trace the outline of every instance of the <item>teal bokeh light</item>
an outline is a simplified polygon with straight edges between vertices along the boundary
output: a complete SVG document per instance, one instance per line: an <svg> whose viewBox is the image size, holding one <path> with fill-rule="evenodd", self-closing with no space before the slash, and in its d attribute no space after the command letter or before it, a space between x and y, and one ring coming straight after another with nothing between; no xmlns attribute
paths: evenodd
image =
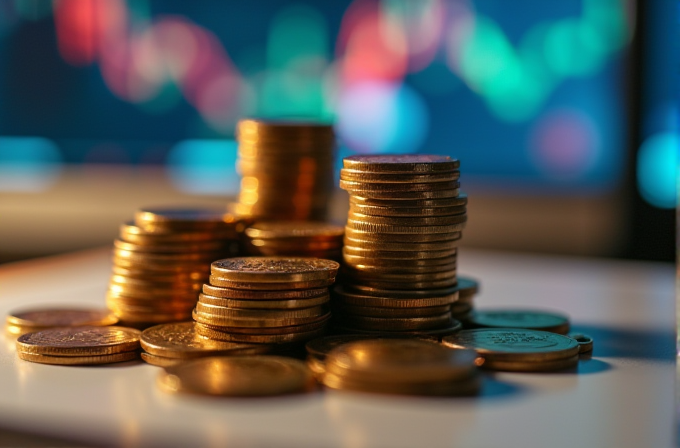
<svg viewBox="0 0 680 448"><path fill-rule="evenodd" d="M641 146L638 153L637 168L637 179L638 189L642 197L650 204L659 208L673 208L678 204L677 183L680 140L676 132L667 132L653 135L647 138Z"/></svg>
<svg viewBox="0 0 680 448"><path fill-rule="evenodd" d="M56 182L61 172L62 156L56 144L49 139L38 137L0 137L0 191L31 192L37 192L46 190Z"/></svg>
<svg viewBox="0 0 680 448"><path fill-rule="evenodd" d="M173 185L181 191L194 194L233 194L238 192L240 179L236 171L237 143L233 140L185 140L178 143L169 151L167 162L168 174Z"/></svg>

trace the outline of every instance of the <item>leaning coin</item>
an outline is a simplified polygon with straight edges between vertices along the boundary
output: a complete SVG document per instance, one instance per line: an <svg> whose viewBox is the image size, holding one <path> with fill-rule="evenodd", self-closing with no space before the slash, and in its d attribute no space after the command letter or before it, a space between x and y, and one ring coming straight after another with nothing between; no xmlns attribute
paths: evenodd
<svg viewBox="0 0 680 448"><path fill-rule="evenodd" d="M83 326L79 327L59 327L26 334L19 337L16 344L17 352L56 356L90 356L107 355L136 350L140 347L139 342L141 331L125 327L112 326L106 327Z"/></svg>
<svg viewBox="0 0 680 448"><path fill-rule="evenodd" d="M211 357L194 361L175 367L169 372L162 372L158 379L159 386L165 391L224 396L267 396L301 392L312 389L314 385L314 377L303 362L288 358L269 356L254 356L252 357Z"/></svg>
<svg viewBox="0 0 680 448"><path fill-rule="evenodd" d="M535 330L507 328L484 328L482 329L465 330L443 339L444 345L455 348L467 348L474 349L489 361L530 362L539 362L570 358L579 353L579 345L576 340L559 334Z"/></svg>
<svg viewBox="0 0 680 448"><path fill-rule="evenodd" d="M57 365L97 365L122 362L134 360L139 358L139 352L135 350L126 352L103 355L81 356L66 356L46 355L17 351L18 357L24 360L37 363Z"/></svg>
<svg viewBox="0 0 680 448"><path fill-rule="evenodd" d="M267 346L247 344L239 344L210 340L197 334L194 322L183 322L158 325L147 329L142 332L140 341L142 349L152 355L170 358L191 358L215 355L240 355L261 354L267 351Z"/></svg>
<svg viewBox="0 0 680 448"><path fill-rule="evenodd" d="M114 325L118 322L118 318L105 309L82 307L60 307L47 306L41 307L28 308L10 312L6 319L7 325L28 330L46 329L52 327L68 327L88 325L91 326L107 326Z"/></svg>
<svg viewBox="0 0 680 448"><path fill-rule="evenodd" d="M394 291L402 295L391 294L389 293L382 295L379 290L373 289L374 295L358 293L347 289L340 285L336 285L332 292L335 302L352 305L391 308L434 307L449 305L455 302L458 298L457 292L449 290L438 291L442 294L431 296L419 296L418 293L410 294L403 291Z"/></svg>
<svg viewBox="0 0 680 448"><path fill-rule="evenodd" d="M561 334L566 334L569 330L569 320L567 316L559 313L536 310L510 309L488 309L482 310L476 309L469 319L469 323L476 328L520 328L546 331Z"/></svg>

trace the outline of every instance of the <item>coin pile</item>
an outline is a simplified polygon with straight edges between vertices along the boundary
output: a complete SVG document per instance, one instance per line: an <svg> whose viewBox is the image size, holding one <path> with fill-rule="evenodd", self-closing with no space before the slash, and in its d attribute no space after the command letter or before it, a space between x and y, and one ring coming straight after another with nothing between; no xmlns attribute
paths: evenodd
<svg viewBox="0 0 680 448"><path fill-rule="evenodd" d="M471 350L452 350L434 342L410 339L381 339L350 342L333 349L326 358L325 369L322 379L323 384L329 388L367 392L415 395L475 395L481 387L481 379L477 367L477 354Z"/></svg>
<svg viewBox="0 0 680 448"><path fill-rule="evenodd" d="M457 278L457 284L455 288L458 293L458 300L451 305L451 313L453 318L462 322L467 325L474 311L474 297L479 293L479 282L470 278L459 276Z"/></svg>
<svg viewBox="0 0 680 448"><path fill-rule="evenodd" d="M443 344L447 347L473 349L484 358L483 368L492 370L515 371L546 371L561 370L573 368L578 364L580 348L579 342L572 338L558 334L544 331L513 328L482 328L484 329L464 330L443 338Z"/></svg>
<svg viewBox="0 0 680 448"><path fill-rule="evenodd" d="M312 258L270 257L243 257L219 260L212 263L209 283L204 285L193 313L197 333L210 339L221 341L268 344L289 344L305 342L323 334L330 318L328 286L334 282L339 266L336 261Z"/></svg>
<svg viewBox="0 0 680 448"><path fill-rule="evenodd" d="M271 348L263 344L249 344L235 343L211 340L196 333L194 322L162 324L148 328L142 332L140 341L143 351L140 355L144 361L150 364L162 367L172 367L191 360L204 357L215 356L254 355L267 353Z"/></svg>
<svg viewBox="0 0 680 448"><path fill-rule="evenodd" d="M341 252L343 243L344 228L330 223L310 221L273 221L271 222L257 222L245 229L245 250L252 255L275 256L298 256L328 259L339 261L342 256Z"/></svg>
<svg viewBox="0 0 680 448"><path fill-rule="evenodd" d="M419 155L377 156L354 156L343 159L344 167L341 171L340 187L350 193L350 208L345 231L343 254L343 285L334 291L334 316L342 330L357 332L452 332L460 327L451 317L451 306L458 298L456 271L457 246L467 219L466 210L467 197L459 192L459 162L447 156Z"/></svg>
<svg viewBox="0 0 680 448"><path fill-rule="evenodd" d="M45 364L68 365L96 365L127 361L139 358L140 336L139 330L116 326L103 327L89 326L79 327L60 327L24 334L17 339L16 346L17 354L20 359Z"/></svg>
<svg viewBox="0 0 680 448"><path fill-rule="evenodd" d="M307 220L322 220L326 217L330 194L333 188L333 173L335 137L332 126L325 124L298 122L278 122L247 119L239 122L237 126L238 152L237 169L242 176L239 200L235 210L239 213L261 219Z"/></svg>
<svg viewBox="0 0 680 448"><path fill-rule="evenodd" d="M109 311L104 309L85 307L61 307L47 306L20 310L11 312L6 318L6 328L7 332L13 335L21 335L56 327L95 326L111 326L119 322L118 318Z"/></svg>
<svg viewBox="0 0 680 448"><path fill-rule="evenodd" d="M256 396L269 396L303 392L314 389L314 378L303 362L293 359L276 356L259 356L245 357L237 356L235 357L212 357L196 360L170 368L160 374L156 381L162 390L172 393L187 393L207 395L239 397Z"/></svg>
<svg viewBox="0 0 680 448"><path fill-rule="evenodd" d="M143 325L190 320L201 286L209 276L209 266L212 261L237 254L239 236L238 232L245 225L241 219L223 210L197 209L142 209L136 212L134 221L123 224L120 229L119 238L114 241L113 270L107 293L107 307L121 320L128 324Z"/></svg>

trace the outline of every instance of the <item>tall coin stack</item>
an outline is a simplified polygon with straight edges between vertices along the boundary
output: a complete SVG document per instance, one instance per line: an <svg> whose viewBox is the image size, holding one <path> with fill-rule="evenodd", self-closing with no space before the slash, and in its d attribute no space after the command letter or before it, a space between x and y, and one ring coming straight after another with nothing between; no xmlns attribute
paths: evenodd
<svg viewBox="0 0 680 448"><path fill-rule="evenodd" d="M317 221L274 221L270 222L257 222L244 230L245 239L244 248L248 254L268 256L299 256L320 258L340 261L343 243L344 227Z"/></svg>
<svg viewBox="0 0 680 448"><path fill-rule="evenodd" d="M239 201L235 210L240 214L252 216L258 219L287 220L322 220L326 217L329 198L333 188L334 134L332 126L322 124L287 122L273 122L248 119L239 122L237 128L237 137L239 142L237 167L242 177Z"/></svg>
<svg viewBox="0 0 680 448"><path fill-rule="evenodd" d="M108 308L122 321L128 324L143 325L188 320L196 303L201 286L209 278L211 261L238 254L238 228L244 225L237 217L220 210L190 209L142 209L136 212L134 221L123 224L120 229L119 238L114 241L113 270L106 298Z"/></svg>
<svg viewBox="0 0 680 448"><path fill-rule="evenodd" d="M333 314L340 331L351 332L443 335L460 329L460 323L452 319L451 306L458 298L456 271L457 246L467 218L466 209L467 197L459 192L459 161L446 156L424 155L376 155L372 156L353 156L344 159L344 167L341 171L340 187L350 193L350 209L346 226L343 253L343 283L334 289Z"/></svg>
<svg viewBox="0 0 680 448"><path fill-rule="evenodd" d="M271 344L289 344L306 342L325 333L330 317L328 287L334 282L339 266L335 261L313 258L271 257L244 257L219 260L212 263L209 283L204 285L193 314L197 334L214 340L232 342Z"/></svg>

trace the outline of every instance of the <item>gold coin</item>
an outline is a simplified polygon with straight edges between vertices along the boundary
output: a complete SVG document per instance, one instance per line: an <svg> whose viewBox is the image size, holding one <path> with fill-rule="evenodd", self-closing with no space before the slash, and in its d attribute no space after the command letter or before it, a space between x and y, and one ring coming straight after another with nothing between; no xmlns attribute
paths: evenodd
<svg viewBox="0 0 680 448"><path fill-rule="evenodd" d="M462 235L460 231L441 233L414 233L410 234L404 233L376 233L372 231L360 230L356 230L346 225L345 231L348 238L359 240L389 243L399 243L403 244L410 243L421 243L440 242L455 241L460 239Z"/></svg>
<svg viewBox="0 0 680 448"><path fill-rule="evenodd" d="M341 238L336 241L308 241L310 242L298 240L299 241L287 242L283 242L279 240L272 240L252 239L247 242L249 248L260 251L265 250L272 252L276 251L301 252L324 251L334 249L340 249L342 246L342 242Z"/></svg>
<svg viewBox="0 0 680 448"><path fill-rule="evenodd" d="M112 274L124 278L150 282L171 283L175 282L184 283L190 283L207 281L209 274L209 270L204 269L194 272L186 272L166 273L150 270L133 268L129 269L114 265L112 268Z"/></svg>
<svg viewBox="0 0 680 448"><path fill-rule="evenodd" d="M311 258L267 257L241 257L214 261L211 266L211 272L215 276L236 282L276 283L283 282L306 282L320 280L334 279L339 268L339 264L335 261Z"/></svg>
<svg viewBox="0 0 680 448"><path fill-rule="evenodd" d="M465 207L468 201L467 194L461 192L458 196L449 198L421 199L404 199L394 198L382 199L352 194L349 197L350 205L373 206L398 209L416 208L420 209L429 208Z"/></svg>
<svg viewBox="0 0 680 448"><path fill-rule="evenodd" d="M110 284L107 293L107 297L122 297L151 300L163 299L168 300L176 299L181 300L196 300L198 295L199 290L192 288L176 288L175 290L158 288L138 289L126 285Z"/></svg>
<svg viewBox="0 0 680 448"><path fill-rule="evenodd" d="M145 252L138 252L114 248L113 253L114 257L120 260L136 261L141 263L166 264L194 264L209 263L224 255L224 252L207 252L199 253L197 252L173 254L160 254Z"/></svg>
<svg viewBox="0 0 680 448"><path fill-rule="evenodd" d="M192 275L199 275L204 276L209 273L210 263L215 260L198 262L166 263L161 264L136 260L124 259L114 257L112 261L115 267L136 271L143 270L148 272L152 275Z"/></svg>
<svg viewBox="0 0 680 448"><path fill-rule="evenodd" d="M313 357L308 357L306 361L307 366L312 373L319 382L322 378L325 371L325 364L323 361Z"/></svg>
<svg viewBox="0 0 680 448"><path fill-rule="evenodd" d="M415 290L394 289L397 285L392 284L392 289L388 288L381 288L368 286L355 283L345 283L343 286L345 293L360 294L376 297L395 299L400 298L405 299L428 298L444 297L445 296L449 297L453 296L458 297L458 293L455 287Z"/></svg>
<svg viewBox="0 0 680 448"><path fill-rule="evenodd" d="M274 222L257 222L245 229L244 233L247 237L257 239L287 239L296 240L300 238L308 238L316 240L335 240L341 238L344 234L344 227L324 222L304 222L276 221Z"/></svg>
<svg viewBox="0 0 680 448"><path fill-rule="evenodd" d="M148 301L145 303L132 303L124 301L107 298L106 302L109 309L115 313L131 314L132 313L152 313L156 312L163 313L187 313L191 311L196 303L195 299L191 302L159 301Z"/></svg>
<svg viewBox="0 0 680 448"><path fill-rule="evenodd" d="M230 213L226 209L190 208L144 208L139 210L135 214L135 225L139 226L148 231L171 231L182 230L205 231L232 228L236 227L240 221L240 217Z"/></svg>
<svg viewBox="0 0 680 448"><path fill-rule="evenodd" d="M559 334L535 330L507 328L486 328L482 329L466 330L455 335L444 338L443 343L449 347L474 349L488 361L503 361L523 363L528 362L539 362L570 358L578 354L579 350L578 342L571 338Z"/></svg>
<svg viewBox="0 0 680 448"><path fill-rule="evenodd" d="M361 279L362 280L354 279L353 281L355 285L386 289L392 287L396 287L403 290L422 290L444 288L456 285L456 277L441 280L425 281L410 281L396 282L388 280L384 281Z"/></svg>
<svg viewBox="0 0 680 448"><path fill-rule="evenodd" d="M244 355L261 354L268 351L268 347L260 345L244 344L237 344L226 342L210 340L197 334L193 322L183 322L179 323L158 325L147 329L142 332L140 341L142 349L152 355L170 358L191 358L218 355Z"/></svg>
<svg viewBox="0 0 680 448"><path fill-rule="evenodd" d="M360 392L387 394L412 395L433 396L468 396L477 395L482 387L481 378L477 375L465 380L437 382L428 382L413 384L409 383L405 384L385 384L378 381L369 383L353 381L330 373L326 373L321 376L321 380L326 387L339 390L350 390Z"/></svg>
<svg viewBox="0 0 680 448"><path fill-rule="evenodd" d="M415 267L438 266L456 264L457 260L457 255L451 255L440 258L428 259L419 259L404 261L406 260L378 258L364 256L354 255L343 253L343 259L346 265L355 269L364 269L370 267L406 267L404 266Z"/></svg>
<svg viewBox="0 0 680 448"><path fill-rule="evenodd" d="M301 138L303 137L316 139L321 136L326 136L333 139L333 128L331 124L318 122L300 121L281 121L250 119L242 119L237 123L236 133L239 141L254 139L257 141L267 138L281 138L286 140L294 136Z"/></svg>
<svg viewBox="0 0 680 448"><path fill-rule="evenodd" d="M150 310L146 312L138 311L131 312L122 310L118 308L112 308L112 312L118 316L123 321L127 324L132 324L149 325L185 321L191 319L191 312L190 310L182 312L160 312L156 310Z"/></svg>
<svg viewBox="0 0 680 448"><path fill-rule="evenodd" d="M388 294L382 296L357 293L347 290L340 285L336 285L333 289L333 301L345 304L359 306L364 306L388 308L407 308L436 307L450 305L458 300L458 294L454 291L447 294L445 293L439 296L424 297L416 295L423 292L419 292L410 295L405 291L397 291L398 295L393 296ZM375 289L374 292L380 293Z"/></svg>
<svg viewBox="0 0 680 448"><path fill-rule="evenodd" d="M233 281L212 275L210 275L209 280L211 285L225 288L262 291L267 291L311 289L317 289L321 287L326 287L334 283L335 278L323 280L304 281L296 282L247 282Z"/></svg>
<svg viewBox="0 0 680 448"><path fill-rule="evenodd" d="M361 306L342 304L336 304L333 309L336 316L351 315L384 318L416 318L441 315L450 311L450 305L427 307L411 307L407 308L401 307L396 308Z"/></svg>
<svg viewBox="0 0 680 448"><path fill-rule="evenodd" d="M302 318L317 317L328 312L328 307L322 305L296 309L287 309L283 310L277 309L256 309L228 308L209 304L199 301L196 305L195 313L206 317L242 319L285 319Z"/></svg>
<svg viewBox="0 0 680 448"><path fill-rule="evenodd" d="M390 217L405 217L416 218L450 216L457 216L466 214L467 210L465 206L439 207L421 208L423 207L401 207L398 203L392 206L382 206L368 205L360 203L350 202L349 212L361 214L369 216Z"/></svg>
<svg viewBox="0 0 680 448"><path fill-rule="evenodd" d="M310 289L292 290L254 291L248 290L227 288L205 284L202 289L203 293L211 296L229 299L256 300L274 300L297 299L310 299L328 295L328 287Z"/></svg>
<svg viewBox="0 0 680 448"><path fill-rule="evenodd" d="M453 271L457 270L457 263L452 263L433 266L411 266L410 263L402 263L401 266L375 266L365 265L343 266L341 272L346 276L361 278L365 277L370 278L374 276L387 275L416 274L415 275L431 273L437 273Z"/></svg>
<svg viewBox="0 0 680 448"><path fill-rule="evenodd" d="M414 337L437 341L443 337L455 334L462 329L462 324L458 320L452 319L450 323L442 328L422 330L402 331L404 330L373 330L354 328L343 325L336 325L335 327L336 331L346 334L359 334L383 337L389 336L392 337Z"/></svg>
<svg viewBox="0 0 680 448"><path fill-rule="evenodd" d="M344 246L357 247L369 250L407 251L423 251L446 250L456 249L459 245L460 238L446 241L441 241L430 243L411 243L385 242L354 239L355 238L344 237Z"/></svg>
<svg viewBox="0 0 680 448"><path fill-rule="evenodd" d="M351 211L348 214L348 220L355 222L361 222L373 224L380 224L394 226L444 226L461 224L467 222L467 214L452 215L444 216L434 216L430 217L424 216L411 217L389 216L388 217L367 215Z"/></svg>
<svg viewBox="0 0 680 448"><path fill-rule="evenodd" d="M175 393L179 392L209 395L230 396L269 396L308 391L314 387L314 377L303 362L288 358L269 356L261 356L245 357L212 357L200 359L172 368L170 372L162 372L158 379L158 383L163 390Z"/></svg>
<svg viewBox="0 0 680 448"><path fill-rule="evenodd" d="M196 253L231 252L230 245L235 244L233 241L229 242L219 241L210 241L187 243L178 243L158 245L141 245L120 240L121 239L114 239L114 248L123 251L135 253L152 254L179 254Z"/></svg>
<svg viewBox="0 0 680 448"><path fill-rule="evenodd" d="M454 381L469 378L477 372L477 354L472 350L453 350L431 341L411 339L375 339L350 342L339 346L330 351L325 360L326 371L344 378L360 381L378 381L385 384Z"/></svg>
<svg viewBox="0 0 680 448"><path fill-rule="evenodd" d="M306 343L305 348L309 356L314 359L325 360L326 356L335 348L351 342L373 339L373 337L364 335L337 335L333 336L329 336L315 339Z"/></svg>
<svg viewBox="0 0 680 448"><path fill-rule="evenodd" d="M47 306L23 309L10 312L6 319L7 324L25 329L46 329L52 327L97 326L109 326L114 325L118 322L118 318L111 314L108 310L96 308L82 307L62 307Z"/></svg>
<svg viewBox="0 0 680 448"><path fill-rule="evenodd" d="M202 313L195 310L191 315L195 321L203 324L215 326L230 327L237 327L260 328L275 327L294 326L317 321L322 315L326 315L322 311L315 315L304 317L277 318L277 317L264 317L235 318Z"/></svg>
<svg viewBox="0 0 680 448"><path fill-rule="evenodd" d="M362 232L395 234L416 234L420 235L427 234L445 234L462 231L465 227L465 222L455 224L439 225L425 225L421 226L405 225L382 224L369 222L348 218L346 229L356 230Z"/></svg>
<svg viewBox="0 0 680 448"><path fill-rule="evenodd" d="M457 248L443 250L423 251L401 251L379 250L354 246L345 245L343 249L343 254L350 255L374 258L397 260L407 260L432 259L438 259L457 255Z"/></svg>
<svg viewBox="0 0 680 448"><path fill-rule="evenodd" d="M220 340L223 334L267 335L277 335L297 333L305 333L318 330L326 327L330 319L330 312L308 323L296 325L290 325L267 327L239 327L223 326L208 324L196 323L196 330L200 335ZM206 333L210 331L218 333L213 336Z"/></svg>
<svg viewBox="0 0 680 448"><path fill-rule="evenodd" d="M141 355L142 360L148 364L164 368L171 368L193 360L193 358L171 358L160 356L152 355L148 353L141 352L140 357Z"/></svg>
<svg viewBox="0 0 680 448"><path fill-rule="evenodd" d="M345 281L352 281L350 279L356 279L357 282L361 283L365 280L383 282L392 281L398 284L396 286L401 282L417 282L436 281L456 278L456 269L454 268L446 271L425 273L383 273L373 272L351 271L348 269L344 271Z"/></svg>
<svg viewBox="0 0 680 448"><path fill-rule="evenodd" d="M67 356L47 355L18 351L17 354L20 359L32 362L45 364L58 365L98 365L122 362L134 360L139 358L139 352L135 350L126 352L103 355L79 356Z"/></svg>
<svg viewBox="0 0 680 448"><path fill-rule="evenodd" d="M461 162L448 156L431 155L421 154L407 154L405 155L362 155L350 156L343 159L343 168L348 169L366 172L405 172L414 174L419 173L427 173L458 170Z"/></svg>
<svg viewBox="0 0 680 448"><path fill-rule="evenodd" d="M326 323L324 326L318 329L306 332L275 334L252 334L240 333L218 332L213 332L205 329L197 331L209 337L214 337L219 340L242 343L271 344L293 344L302 343L318 337L323 336L326 332Z"/></svg>
<svg viewBox="0 0 680 448"><path fill-rule="evenodd" d="M130 328L114 326L103 327L89 326L82 326L78 327L61 327L48 329L22 335L17 339L16 346L18 352L54 356L86 356L107 355L139 349L140 331Z"/></svg>
<svg viewBox="0 0 680 448"><path fill-rule="evenodd" d="M450 171L424 174L402 173L388 173L382 172L378 173L361 171L344 168L340 170L340 179L346 181L361 183L429 183L458 181L460 175L460 171Z"/></svg>
<svg viewBox="0 0 680 448"><path fill-rule="evenodd" d="M228 299L202 294L199 295L199 302L208 305L232 308L251 309L257 309L261 310L270 309L296 309L305 308L327 304L331 298L327 291L326 294L314 298L306 299L263 300L252 300Z"/></svg>
<svg viewBox="0 0 680 448"><path fill-rule="evenodd" d="M579 356L575 355L567 358L544 361L516 361L498 360L486 358L482 366L485 369L490 370L509 371L532 372L555 371L575 368L578 364Z"/></svg>
<svg viewBox="0 0 680 448"><path fill-rule="evenodd" d="M406 192L410 193L417 192L430 192L452 190L458 190L461 184L457 181L451 181L427 183L372 183L352 181L340 179L339 184L340 188L351 192L359 192L362 196L364 193L372 198L375 192Z"/></svg>
<svg viewBox="0 0 680 448"><path fill-rule="evenodd" d="M403 331L424 330L441 328L450 325L451 321L451 315L449 310L447 312L439 315L433 316L409 318L396 318L392 317L386 318L349 315L337 316L343 325L347 325L353 328L370 330L375 331Z"/></svg>
<svg viewBox="0 0 680 448"><path fill-rule="evenodd" d="M441 199L455 198L459 196L460 190L458 188L454 189L427 191L403 191L381 190L361 190L355 189L349 191L350 196L356 195L357 196L375 199L406 200Z"/></svg>
<svg viewBox="0 0 680 448"><path fill-rule="evenodd" d="M239 237L235 229L227 229L219 231L186 232L168 231L162 231L150 232L141 227L135 225L132 220L121 225L119 233L120 239L126 242L144 246L149 246L179 244L187 244L200 243L214 241L223 241L234 240Z"/></svg>
<svg viewBox="0 0 680 448"><path fill-rule="evenodd" d="M150 289L167 290L181 289L188 290L193 290L200 289L202 281L183 276L178 276L175 278L167 275L167 279L162 277L130 277L114 273L110 278L110 283L137 290L146 290Z"/></svg>

